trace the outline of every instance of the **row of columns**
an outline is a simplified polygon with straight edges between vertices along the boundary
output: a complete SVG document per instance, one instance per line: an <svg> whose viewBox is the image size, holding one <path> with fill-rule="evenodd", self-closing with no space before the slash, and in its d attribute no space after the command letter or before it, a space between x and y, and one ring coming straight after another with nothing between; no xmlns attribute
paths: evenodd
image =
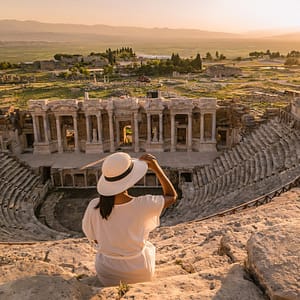
<svg viewBox="0 0 300 300"><path fill-rule="evenodd" d="M94 136L92 141L91 134L91 114L86 115L87 143L97 142L101 145L103 141L102 136L102 116L101 113L96 114L97 120L97 141ZM114 137L113 114L113 110L108 110L109 123L110 153L115 151ZM139 152L139 141L138 118L138 112L134 112L134 151ZM63 152L62 136L61 131L60 115L55 115L57 134L58 152L61 153ZM38 116L33 114L32 117L33 122L34 138L35 142L41 142L41 136ZM176 113L171 113L171 151L176 151L175 130L176 130L175 119ZM192 151L192 113L188 112L188 119L187 147L188 151ZM79 152L78 128L77 123L77 114L72 114L73 120L75 152ZM43 118L44 135L46 143L49 143L50 139L49 124L47 114L39 116ZM153 114L147 112L147 142L151 144L151 130L152 126L151 121L151 117ZM163 143L163 114L159 112L159 143ZM204 142L204 114L200 112L200 142ZM211 141L215 141L216 123L216 114L212 113Z"/></svg>

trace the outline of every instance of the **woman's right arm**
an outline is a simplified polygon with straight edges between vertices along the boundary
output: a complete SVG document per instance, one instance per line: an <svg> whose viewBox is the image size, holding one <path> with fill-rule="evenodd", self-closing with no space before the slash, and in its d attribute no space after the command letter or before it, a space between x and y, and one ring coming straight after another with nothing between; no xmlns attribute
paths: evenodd
<svg viewBox="0 0 300 300"><path fill-rule="evenodd" d="M139 158L144 161L148 164L148 168L153 171L156 175L162 187L165 201L164 208L166 208L173 204L176 201L177 197L177 193L173 185L162 169L153 155L149 154L145 154Z"/></svg>

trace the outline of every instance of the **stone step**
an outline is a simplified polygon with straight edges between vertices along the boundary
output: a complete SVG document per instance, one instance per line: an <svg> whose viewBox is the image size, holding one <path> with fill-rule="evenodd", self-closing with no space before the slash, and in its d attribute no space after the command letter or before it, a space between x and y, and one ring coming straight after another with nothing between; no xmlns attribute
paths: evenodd
<svg viewBox="0 0 300 300"><path fill-rule="evenodd" d="M242 160L242 158L238 152L235 146L234 148L233 146L232 150L233 156L234 154L235 160L238 162L236 163L240 163Z"/></svg>
<svg viewBox="0 0 300 300"><path fill-rule="evenodd" d="M254 147L252 148L256 149L256 153L260 148L261 150L262 146L260 141L257 135L258 134L252 133L251 134L251 138L252 144Z"/></svg>
<svg viewBox="0 0 300 300"><path fill-rule="evenodd" d="M211 176L213 179L213 181L217 181L216 180L218 176L218 174L216 172L215 168L210 168Z"/></svg>
<svg viewBox="0 0 300 300"><path fill-rule="evenodd" d="M16 161L11 158L6 158L2 160L0 164L1 168L0 169L3 170L3 168L4 168L9 165L13 163L14 161L16 164Z"/></svg>
<svg viewBox="0 0 300 300"><path fill-rule="evenodd" d="M231 150L228 150L228 153L230 157L231 162L232 160L232 165L233 167L238 165L239 161L239 160L235 155L233 151L233 149L229 149Z"/></svg>
<svg viewBox="0 0 300 300"><path fill-rule="evenodd" d="M237 151L242 159L242 160L246 160L247 158L247 152L246 154L244 149L243 148L245 147L241 146L242 144L241 145L237 145L236 148Z"/></svg>
<svg viewBox="0 0 300 300"><path fill-rule="evenodd" d="M25 182L22 187L23 187L23 190L27 192L31 191L35 185L36 186L39 182L39 178L35 175L31 174Z"/></svg>
<svg viewBox="0 0 300 300"><path fill-rule="evenodd" d="M1 167L0 172L0 176L3 177L7 178L11 172L13 172L17 167L18 169L19 165L16 161L12 161L11 164L6 164L5 166Z"/></svg>
<svg viewBox="0 0 300 300"><path fill-rule="evenodd" d="M267 178L267 158L265 154L265 151L264 150L260 152L259 157L260 155L261 167L262 167L261 170L260 180L263 180L266 176Z"/></svg>
<svg viewBox="0 0 300 300"><path fill-rule="evenodd" d="M260 149L266 148L268 146L268 142L267 141L263 136L260 130L257 130L257 137L259 141L261 146Z"/></svg>
<svg viewBox="0 0 300 300"><path fill-rule="evenodd" d="M293 164L291 160L291 154L289 150L289 145L287 141L284 140L286 139L281 139L280 142L282 148L284 152L285 158L284 165L286 169L289 169Z"/></svg>
<svg viewBox="0 0 300 300"><path fill-rule="evenodd" d="M256 171L255 166L256 168L256 163L255 156L251 159L250 160L250 169L249 184L254 182L255 180Z"/></svg>
<svg viewBox="0 0 300 300"><path fill-rule="evenodd" d="M221 155L220 156L220 161L224 170L224 174L229 168L229 167L223 154Z"/></svg>
<svg viewBox="0 0 300 300"><path fill-rule="evenodd" d="M231 159L229 154L228 151L225 151L224 153L224 157L228 166L228 170L229 169L233 168L234 164Z"/></svg>
<svg viewBox="0 0 300 300"><path fill-rule="evenodd" d="M269 177L273 175L273 160L272 156L270 152L270 147L269 147L264 151L264 155L266 160L266 176Z"/></svg>
<svg viewBox="0 0 300 300"><path fill-rule="evenodd" d="M208 165L205 165L204 168L205 175L207 179L207 181L208 183L212 181L212 180L209 167Z"/></svg>
<svg viewBox="0 0 300 300"><path fill-rule="evenodd" d="M278 168L277 173L278 171L281 172L284 168L285 170L285 153L283 145L282 145L279 140L279 142L276 144L277 148L276 146L277 156L278 164Z"/></svg>
<svg viewBox="0 0 300 300"><path fill-rule="evenodd" d="M263 126L261 132L262 137L266 140L268 145L272 144L274 141L272 137L272 135L270 135L268 131L267 132Z"/></svg>
<svg viewBox="0 0 300 300"><path fill-rule="evenodd" d="M28 170L24 169L20 169L18 173L12 178L10 182L15 185L20 186L22 184L22 180L27 177Z"/></svg>
<svg viewBox="0 0 300 300"><path fill-rule="evenodd" d="M200 187L204 185L204 183L199 169L196 174L197 174L197 178L199 186Z"/></svg>
<svg viewBox="0 0 300 300"><path fill-rule="evenodd" d="M205 172L206 171L202 168L204 167L200 168L200 173L202 180L202 181L205 186L208 182Z"/></svg>
<svg viewBox="0 0 300 300"><path fill-rule="evenodd" d="M219 173L220 175L218 176L222 176L223 175L225 171L222 163L220 158L219 157L216 159L217 167L218 171L219 169Z"/></svg>

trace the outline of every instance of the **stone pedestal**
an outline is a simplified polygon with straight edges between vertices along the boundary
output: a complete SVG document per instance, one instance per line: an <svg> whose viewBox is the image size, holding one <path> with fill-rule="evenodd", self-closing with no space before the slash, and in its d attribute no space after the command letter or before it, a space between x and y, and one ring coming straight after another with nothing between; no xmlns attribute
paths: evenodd
<svg viewBox="0 0 300 300"><path fill-rule="evenodd" d="M58 145L57 141L53 141L49 142L42 142L34 143L34 154L50 154L58 151Z"/></svg>
<svg viewBox="0 0 300 300"><path fill-rule="evenodd" d="M98 143L86 143L85 153L88 154L96 154L103 153L103 145L104 144L96 142Z"/></svg>
<svg viewBox="0 0 300 300"><path fill-rule="evenodd" d="M215 152L217 151L216 146L216 142L210 141L204 141L206 142L202 141L204 142L200 142L199 146L199 150L197 151L202 152Z"/></svg>
<svg viewBox="0 0 300 300"><path fill-rule="evenodd" d="M146 146L146 152L164 152L164 144L161 142L150 142L152 143L147 143Z"/></svg>

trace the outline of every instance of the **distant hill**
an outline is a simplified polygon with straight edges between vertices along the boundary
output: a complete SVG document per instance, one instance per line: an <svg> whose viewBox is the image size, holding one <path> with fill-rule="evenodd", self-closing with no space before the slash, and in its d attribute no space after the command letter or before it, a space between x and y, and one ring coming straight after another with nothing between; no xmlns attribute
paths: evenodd
<svg viewBox="0 0 300 300"><path fill-rule="evenodd" d="M289 50L300 50L300 42L299 33L284 33L278 30L268 31L259 31L241 34L237 34L222 32L215 32L191 29L150 28L132 27L124 27L101 25L57 24L45 23L34 21L0 20L0 60L7 60L11 62L29 61L53 58L54 53L68 53L85 54L102 51L108 48L114 48L128 46L132 47L138 54L169 55L173 52L185 57L194 56L197 52L204 56L208 51L213 54L217 51L229 58L244 57L248 56L249 52L266 50L279 51L286 54Z"/></svg>
<svg viewBox="0 0 300 300"><path fill-rule="evenodd" d="M108 40L120 39L133 40L144 40L149 39L156 40L193 39L218 39L239 38L241 35L221 32L214 32L191 29L148 28L132 27L122 27L102 25L90 25L68 24L56 24L44 23L33 21L0 20L0 40L5 41L55 41L59 42L64 41L75 42L85 40L99 41L103 39Z"/></svg>
<svg viewBox="0 0 300 300"><path fill-rule="evenodd" d="M291 40L300 41L300 31L296 32L294 32L285 34L277 35L272 36L271 38L276 39L287 40Z"/></svg>
<svg viewBox="0 0 300 300"><path fill-rule="evenodd" d="M284 32L279 30L257 31L247 32L243 34L238 34L223 32L206 31L195 29L152 28L132 27L119 26L95 25L67 24L58 23L56 24L33 21L0 20L0 41L42 41L57 42L100 41L114 41L119 39L128 41L155 40L173 41L174 40L188 40L231 39L263 39L261 38L276 39L300 40L300 31L290 32Z"/></svg>

